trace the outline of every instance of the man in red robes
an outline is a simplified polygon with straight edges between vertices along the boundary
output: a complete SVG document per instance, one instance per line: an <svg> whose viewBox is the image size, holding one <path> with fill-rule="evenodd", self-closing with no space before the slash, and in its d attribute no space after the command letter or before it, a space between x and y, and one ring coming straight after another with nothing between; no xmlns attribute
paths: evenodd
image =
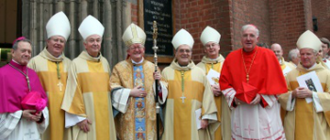
<svg viewBox="0 0 330 140"><path fill-rule="evenodd" d="M32 46L30 41L24 38L21 38L17 41L15 41L11 52L12 54L12 59L10 63L0 68L0 136L0 140L7 140L40 139L40 134L44 132L48 125L48 108L41 109L46 106L47 102L47 96L44 91L42 87L36 72L31 69L27 67L27 62L28 63L31 57ZM27 95L31 95L33 93L40 94L38 99L42 102L40 110L29 108L24 108L23 105L25 101ZM31 101L34 98L30 98L30 104L31 103L36 103Z"/></svg>
<svg viewBox="0 0 330 140"><path fill-rule="evenodd" d="M232 110L231 122L232 134L232 138L236 140L245 139L268 139L270 140L285 139L284 132L279 112L280 107L277 101L276 95L287 92L286 83L279 64L277 58L271 50L260 47L256 45L259 39L259 31L256 26L249 24L242 27L241 41L243 48L232 52L228 55L225 61L221 72L221 76L219 81L221 89L228 103Z"/></svg>

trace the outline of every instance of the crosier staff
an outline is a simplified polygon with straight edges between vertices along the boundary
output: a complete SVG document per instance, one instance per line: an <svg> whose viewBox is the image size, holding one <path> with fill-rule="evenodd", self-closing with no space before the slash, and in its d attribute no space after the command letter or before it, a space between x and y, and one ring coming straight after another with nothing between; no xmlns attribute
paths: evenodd
<svg viewBox="0 0 330 140"><path fill-rule="evenodd" d="M155 98L156 106L156 124L157 128L156 130L157 136L157 140L160 140L159 128L160 112L159 113L160 109L158 98L159 89L158 86L159 86L158 83L159 82L156 78L155 81L155 90L156 94ZM157 22L155 21L153 21L153 45L152 49L154 50L154 60L155 68L155 72L157 72L158 67L157 56L157 52L158 48L157 43L157 34L158 36Z"/></svg>

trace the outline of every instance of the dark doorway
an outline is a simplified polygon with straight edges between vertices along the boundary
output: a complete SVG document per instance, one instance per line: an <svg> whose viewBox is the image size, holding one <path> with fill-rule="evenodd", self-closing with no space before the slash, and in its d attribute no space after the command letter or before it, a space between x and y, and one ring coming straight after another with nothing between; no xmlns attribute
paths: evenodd
<svg viewBox="0 0 330 140"><path fill-rule="evenodd" d="M22 10L22 0L1 0L0 3L0 54L0 66L4 65L6 62L10 61L10 49L12 46L12 42L18 37L22 35L22 18L21 14Z"/></svg>

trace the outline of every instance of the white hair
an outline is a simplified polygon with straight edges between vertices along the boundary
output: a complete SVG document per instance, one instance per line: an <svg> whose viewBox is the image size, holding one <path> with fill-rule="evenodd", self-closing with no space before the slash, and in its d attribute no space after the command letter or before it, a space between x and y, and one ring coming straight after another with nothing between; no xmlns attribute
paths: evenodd
<svg viewBox="0 0 330 140"><path fill-rule="evenodd" d="M297 58L299 53L299 51L296 47L295 49L290 50L288 56L289 61L292 61L292 59Z"/></svg>
<svg viewBox="0 0 330 140"><path fill-rule="evenodd" d="M246 29L253 27L251 28L255 28L256 32L256 36L259 37L259 30L255 25L249 24L245 24L247 25L243 25L241 30L242 34Z"/></svg>

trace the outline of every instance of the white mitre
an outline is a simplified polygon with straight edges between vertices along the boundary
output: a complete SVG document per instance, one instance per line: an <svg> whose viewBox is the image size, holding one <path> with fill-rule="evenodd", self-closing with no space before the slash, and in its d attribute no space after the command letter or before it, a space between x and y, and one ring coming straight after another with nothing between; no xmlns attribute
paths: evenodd
<svg viewBox="0 0 330 140"><path fill-rule="evenodd" d="M85 41L89 36L96 35L94 34L101 36L102 39L104 32L104 26L94 17L90 15L88 16L83 20L78 29L79 32Z"/></svg>
<svg viewBox="0 0 330 140"><path fill-rule="evenodd" d="M194 44L194 40L190 33L188 32L184 29L180 29L175 35L172 40L172 44L176 50L179 46L186 44L184 45L188 45L192 50Z"/></svg>
<svg viewBox="0 0 330 140"><path fill-rule="evenodd" d="M123 34L122 39L124 42L126 46L131 46L133 44L138 43L144 45L146 40L146 35L144 31L138 26L133 23L131 23L126 29Z"/></svg>
<svg viewBox="0 0 330 140"><path fill-rule="evenodd" d="M47 34L47 38L58 35L64 37L66 41L67 40L70 34L71 30L70 24L69 20L65 14L61 11L52 16L49 20L46 25Z"/></svg>
<svg viewBox="0 0 330 140"><path fill-rule="evenodd" d="M221 34L216 30L213 28L209 26L207 26L203 31L200 37L200 39L202 43L204 46L209 42L214 42L218 44L219 44L221 38Z"/></svg>
<svg viewBox="0 0 330 140"><path fill-rule="evenodd" d="M321 49L322 43L318 37L312 32L308 30L306 31L302 34L300 36L298 39L297 43L296 44L298 47L298 49L308 48L318 51Z"/></svg>

